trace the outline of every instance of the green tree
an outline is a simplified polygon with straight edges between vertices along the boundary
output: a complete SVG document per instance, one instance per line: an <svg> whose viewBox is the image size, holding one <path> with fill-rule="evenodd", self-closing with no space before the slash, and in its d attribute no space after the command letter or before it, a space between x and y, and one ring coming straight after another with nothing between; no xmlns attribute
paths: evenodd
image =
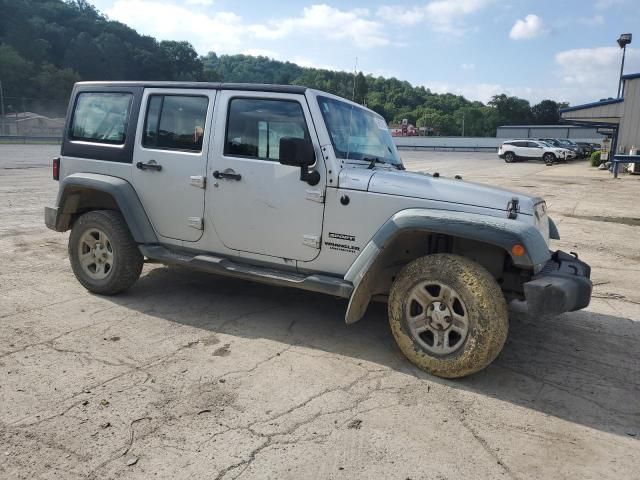
<svg viewBox="0 0 640 480"><path fill-rule="evenodd" d="M366 97L368 92L368 88L366 79L362 72L360 72L355 76L354 83L355 81L354 90L354 102L362 104L366 101Z"/></svg>
<svg viewBox="0 0 640 480"><path fill-rule="evenodd" d="M531 109L532 120L534 124L544 124L553 125L558 124L560 119L558 103L552 100L544 100L533 106Z"/></svg>
<svg viewBox="0 0 640 480"><path fill-rule="evenodd" d="M526 100L504 94L502 94L493 96L491 100L488 102L489 106L495 108L498 113L499 118L502 123L507 125L526 124L530 123L531 119L531 110L529 102Z"/></svg>
<svg viewBox="0 0 640 480"><path fill-rule="evenodd" d="M163 41L159 43L161 51L165 54L169 61L171 66L170 77L171 80L189 80L193 81L198 80L202 77L203 69L203 64L193 46L188 41Z"/></svg>

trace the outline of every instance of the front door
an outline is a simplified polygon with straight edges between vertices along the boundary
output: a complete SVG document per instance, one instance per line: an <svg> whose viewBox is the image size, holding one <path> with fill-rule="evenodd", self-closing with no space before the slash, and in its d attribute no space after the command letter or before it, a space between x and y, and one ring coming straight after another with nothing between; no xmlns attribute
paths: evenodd
<svg viewBox="0 0 640 480"><path fill-rule="evenodd" d="M244 252L301 261L310 261L319 254L324 207L323 203L326 175L317 138L304 95L277 93L220 91L216 116L216 135L213 156L208 169L208 179L213 185L208 189L207 214L225 246L238 252L241 257ZM320 182L313 186L300 179L300 168L279 164L279 142L282 137L308 138L313 142L317 160L314 167L320 174Z"/></svg>
<svg viewBox="0 0 640 480"><path fill-rule="evenodd" d="M134 186L156 231L161 237L192 242L202 237L205 190L206 163L215 95L215 91L147 89L143 97L138 127L138 137L134 147L133 174Z"/></svg>

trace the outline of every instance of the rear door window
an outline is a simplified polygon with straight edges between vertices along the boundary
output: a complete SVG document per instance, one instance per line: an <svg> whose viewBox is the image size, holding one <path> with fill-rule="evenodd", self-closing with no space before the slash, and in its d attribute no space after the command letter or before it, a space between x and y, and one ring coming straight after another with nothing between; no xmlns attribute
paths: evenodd
<svg viewBox="0 0 640 480"><path fill-rule="evenodd" d="M69 134L71 139L99 143L122 145L126 140L126 132L133 95L129 93L86 92L78 94L76 101Z"/></svg>
<svg viewBox="0 0 640 480"><path fill-rule="evenodd" d="M208 98L203 96L173 95L151 95L149 99L142 141L143 146L148 148L197 152L202 151L202 147L208 103Z"/></svg>

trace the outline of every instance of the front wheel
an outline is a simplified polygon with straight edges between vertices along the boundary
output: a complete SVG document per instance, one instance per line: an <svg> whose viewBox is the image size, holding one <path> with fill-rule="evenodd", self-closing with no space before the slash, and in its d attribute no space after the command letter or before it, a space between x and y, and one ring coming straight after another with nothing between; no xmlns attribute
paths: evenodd
<svg viewBox="0 0 640 480"><path fill-rule="evenodd" d="M131 235L126 223L120 212L108 210L99 210L86 213L79 217L74 224L70 235L68 248L71 265L74 273L79 282L88 290L95 293L106 295L112 295L125 290L132 286L139 277L142 270L144 259Z"/></svg>
<svg viewBox="0 0 640 480"><path fill-rule="evenodd" d="M515 154L511 152L507 152L504 158L506 163L511 163L515 162L516 158Z"/></svg>
<svg viewBox="0 0 640 480"><path fill-rule="evenodd" d="M467 376L486 367L498 356L506 341L508 329L508 314L506 301L497 282L487 270L475 262L460 256L449 254L435 254L419 258L408 264L400 273L392 285L389 297L388 312L391 329L398 345L407 358L420 368L439 377L452 378Z"/></svg>
<svg viewBox="0 0 640 480"><path fill-rule="evenodd" d="M550 153L546 153L543 157L544 162L548 165L552 165L554 162L556 158L554 154Z"/></svg>

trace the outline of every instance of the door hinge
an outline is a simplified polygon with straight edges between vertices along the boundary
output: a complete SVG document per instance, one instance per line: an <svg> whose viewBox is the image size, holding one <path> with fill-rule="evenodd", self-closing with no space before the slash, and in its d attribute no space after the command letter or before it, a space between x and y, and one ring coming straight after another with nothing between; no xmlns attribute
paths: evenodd
<svg viewBox="0 0 640 480"><path fill-rule="evenodd" d="M193 186L200 188L205 188L206 186L206 178L203 176L199 175L197 176L190 176L190 184Z"/></svg>
<svg viewBox="0 0 640 480"><path fill-rule="evenodd" d="M307 191L306 189L306 199L312 201L319 203L324 203L325 196L323 190L308 189Z"/></svg>
<svg viewBox="0 0 640 480"><path fill-rule="evenodd" d="M188 225L193 228L199 230L203 230L203 218L199 217L188 217Z"/></svg>
<svg viewBox="0 0 640 480"><path fill-rule="evenodd" d="M303 235L303 243L304 245L312 247L318 249L320 248L320 237L317 235L304 234L306 235Z"/></svg>

